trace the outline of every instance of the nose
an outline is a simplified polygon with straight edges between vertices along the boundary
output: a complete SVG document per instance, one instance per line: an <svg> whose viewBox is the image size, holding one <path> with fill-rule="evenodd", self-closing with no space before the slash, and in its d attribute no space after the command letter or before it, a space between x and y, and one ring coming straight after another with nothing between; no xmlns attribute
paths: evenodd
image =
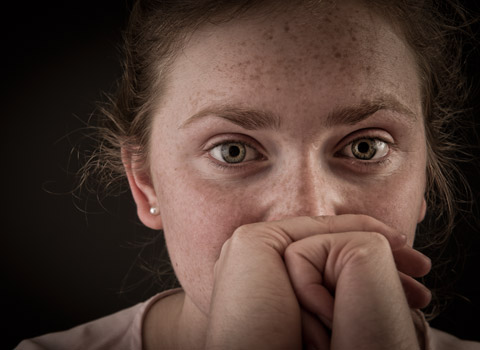
<svg viewBox="0 0 480 350"><path fill-rule="evenodd" d="M280 173L270 179L271 183L268 187L269 194L265 194L266 201L268 202L264 220L269 221L279 220L291 217L300 216L313 216L336 215L341 203L340 188L335 178L324 169L316 163L304 162L296 166L292 166L287 170Z"/></svg>

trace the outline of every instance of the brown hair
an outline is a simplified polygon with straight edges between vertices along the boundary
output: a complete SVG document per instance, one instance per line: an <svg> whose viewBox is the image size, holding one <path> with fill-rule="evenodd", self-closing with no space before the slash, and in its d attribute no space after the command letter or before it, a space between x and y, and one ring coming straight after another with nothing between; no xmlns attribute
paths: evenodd
<svg viewBox="0 0 480 350"><path fill-rule="evenodd" d="M113 191L125 180L125 172L121 159L121 147L126 148L140 159L139 165L148 170L148 148L153 107L157 105L168 80L168 73L172 62L182 46L187 35L203 24L209 22L219 23L272 6L296 6L299 2L314 6L322 1L308 0L294 2L247 0L233 2L222 0L138 0L133 6L128 27L124 34L124 51L123 72L117 91L102 110L98 128L98 146L82 168L82 184L94 172L109 193ZM456 142L467 96L467 91L462 72L462 43L461 38L465 36L468 26L465 13L457 1L447 0L440 6L429 0L364 0L374 11L393 20L399 27L417 60L419 75L423 84L423 109L425 120L428 153L426 198L428 205L428 215L420 227L416 247L427 249L433 255L433 248L439 247L445 243L454 225L457 193L466 187L455 164L463 142Z"/></svg>
<svg viewBox="0 0 480 350"><path fill-rule="evenodd" d="M422 101L427 144L427 183L425 196L427 203L427 217L418 227L415 243L416 247L432 258L433 268L425 283L431 288L434 302L428 308L427 317L431 319L438 315L442 304L450 294L445 290L444 271L446 265L443 260L447 258L444 251L454 227L460 203L466 203L470 197L470 189L458 167L458 163L470 159L468 152L468 138L465 131L471 129L467 118L468 112L466 108L469 96L469 90L464 72L464 58L463 47L469 38L473 38L473 34L469 32L472 22L467 19L467 14L458 1L442 1L444 2L405 0L392 2L369 0L370 4L375 4L375 10L398 23L407 43L411 48L416 58L419 76L422 83Z"/></svg>

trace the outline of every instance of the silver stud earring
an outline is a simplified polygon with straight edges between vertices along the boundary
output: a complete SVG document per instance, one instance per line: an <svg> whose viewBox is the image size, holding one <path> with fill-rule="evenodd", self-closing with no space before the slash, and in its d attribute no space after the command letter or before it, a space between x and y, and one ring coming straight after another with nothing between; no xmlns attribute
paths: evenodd
<svg viewBox="0 0 480 350"><path fill-rule="evenodd" d="M158 208L154 207L151 207L150 210L150 214L153 215L158 215L159 213Z"/></svg>

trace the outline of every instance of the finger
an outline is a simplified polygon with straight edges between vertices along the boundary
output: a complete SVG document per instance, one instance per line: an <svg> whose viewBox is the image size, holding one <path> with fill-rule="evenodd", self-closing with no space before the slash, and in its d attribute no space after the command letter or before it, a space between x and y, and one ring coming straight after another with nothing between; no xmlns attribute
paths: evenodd
<svg viewBox="0 0 480 350"><path fill-rule="evenodd" d="M410 276L415 277L422 277L429 273L431 266L431 261L428 257L416 250L410 247L406 246L402 248L393 252L394 259L398 270Z"/></svg>
<svg viewBox="0 0 480 350"><path fill-rule="evenodd" d="M374 218L366 215L344 214L345 215L331 216L322 216L314 217L313 219L319 222L324 227L326 227L328 232L321 232L324 233L355 232L363 231L368 232L376 232L381 234L387 238L392 249L393 250L399 249L405 246L407 239L406 235L403 234Z"/></svg>
<svg viewBox="0 0 480 350"><path fill-rule="evenodd" d="M422 284L411 277L403 273L399 272L400 280L402 284L409 306L413 309L420 309L425 307L431 302L432 296L430 290Z"/></svg>
<svg viewBox="0 0 480 350"><path fill-rule="evenodd" d="M363 347L368 348L374 343L385 341L385 348L392 348L407 339L409 343L415 336L410 311L389 244L383 235L373 232L346 232L342 233L316 235L290 244L284 255L285 264L299 302L311 313L324 316L328 315L328 308L333 297L327 292L335 290L334 313L331 339L332 347L351 348ZM411 277L405 275L407 289L414 285L409 282ZM399 325L407 332L398 334Z"/></svg>
<svg viewBox="0 0 480 350"><path fill-rule="evenodd" d="M308 350L312 349L330 349L330 337L329 332L318 318L314 315L303 309L301 310L302 330L302 338L303 348Z"/></svg>
<svg viewBox="0 0 480 350"><path fill-rule="evenodd" d="M281 255L290 243L318 234L338 233L347 232L374 232L379 233L386 237L392 250L396 250L405 246L406 242L406 236L383 223L371 217L365 215L347 214L334 216L302 217L298 217L266 223L262 223L262 229L254 224L245 225L240 227L243 232L254 231L258 239L258 230L268 229L268 237L270 242L272 232L280 237L274 241L274 247Z"/></svg>
<svg viewBox="0 0 480 350"><path fill-rule="evenodd" d="M323 278L328 253L322 252L322 248L319 249L319 244L310 244L310 241L316 237L311 237L304 240L296 242L290 245L284 256L285 264L297 298L302 306L310 312L318 316L321 321L330 329L332 328L334 305L334 299L331 293L326 287L327 283ZM314 257L314 262L311 261L312 257Z"/></svg>

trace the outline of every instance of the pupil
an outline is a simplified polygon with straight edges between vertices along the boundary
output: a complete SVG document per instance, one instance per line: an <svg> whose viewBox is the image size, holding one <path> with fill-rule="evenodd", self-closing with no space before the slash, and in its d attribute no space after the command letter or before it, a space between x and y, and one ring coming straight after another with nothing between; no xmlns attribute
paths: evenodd
<svg viewBox="0 0 480 350"><path fill-rule="evenodd" d="M367 153L369 151L370 147L368 143L366 142L362 142L358 144L357 148L360 153Z"/></svg>
<svg viewBox="0 0 480 350"><path fill-rule="evenodd" d="M240 153L240 150L238 146L231 146L229 149L229 156L233 157L237 157Z"/></svg>

